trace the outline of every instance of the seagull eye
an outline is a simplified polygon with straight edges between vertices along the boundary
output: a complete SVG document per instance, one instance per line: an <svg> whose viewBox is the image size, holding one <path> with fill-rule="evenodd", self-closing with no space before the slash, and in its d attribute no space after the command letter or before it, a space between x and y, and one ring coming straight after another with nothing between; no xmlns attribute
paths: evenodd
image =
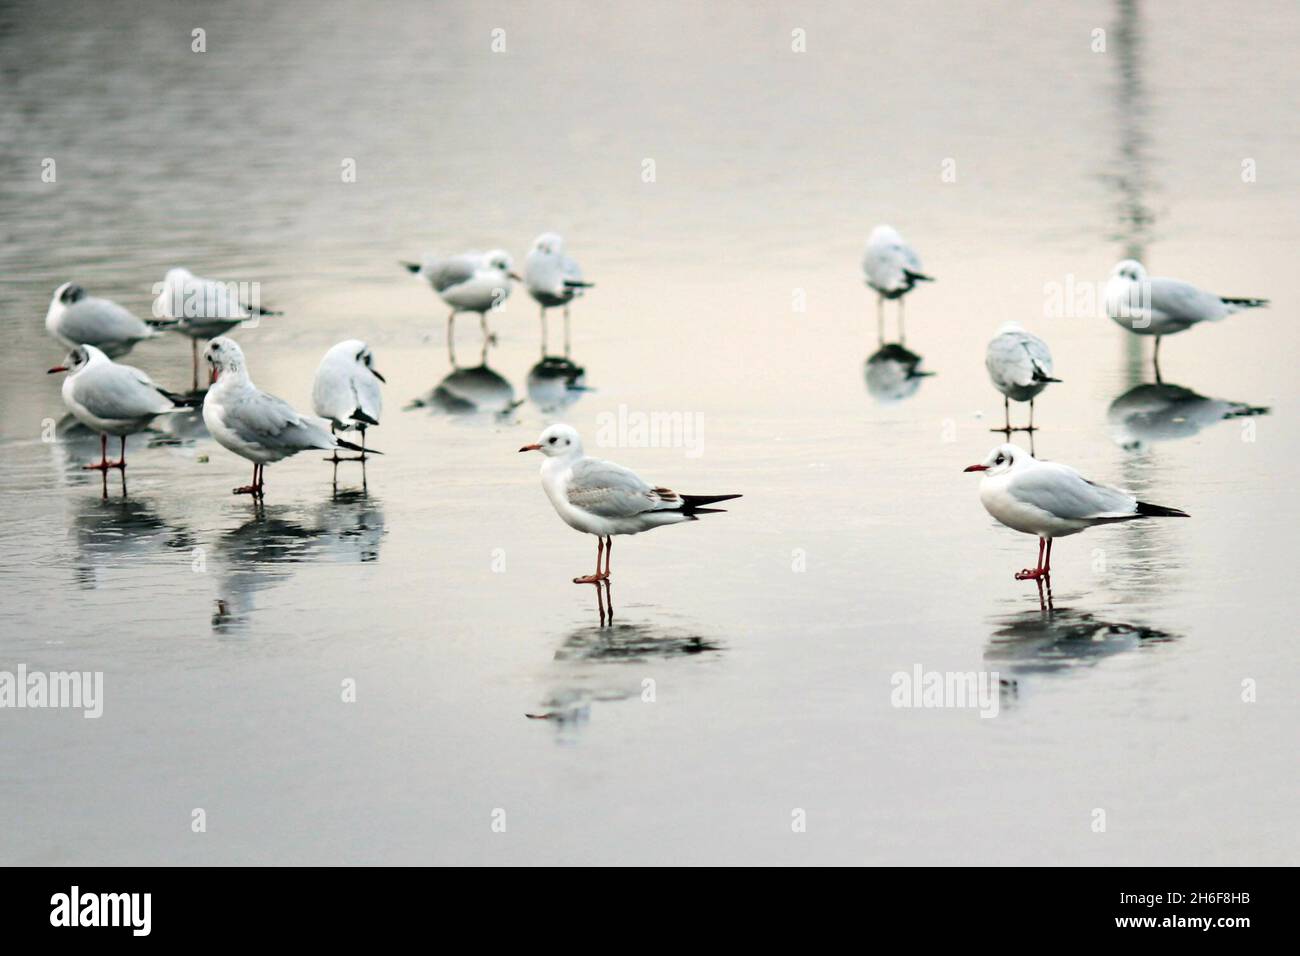
<svg viewBox="0 0 1300 956"><path fill-rule="evenodd" d="M549 439L549 443L551 444L555 444L557 440L557 438L553 436Z"/></svg>
<svg viewBox="0 0 1300 956"><path fill-rule="evenodd" d="M995 464L1000 464L1004 463L1005 459L1003 456L999 455L995 460Z"/></svg>

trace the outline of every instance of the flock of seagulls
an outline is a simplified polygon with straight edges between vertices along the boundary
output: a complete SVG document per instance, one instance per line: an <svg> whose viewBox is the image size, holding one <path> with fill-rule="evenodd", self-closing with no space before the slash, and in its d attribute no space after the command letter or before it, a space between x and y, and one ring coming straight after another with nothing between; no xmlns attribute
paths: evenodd
<svg viewBox="0 0 1300 956"><path fill-rule="evenodd" d="M968 466L964 471L981 473L980 499L987 512L1004 526L1039 537L1038 563L1015 574L1017 580L1037 580L1049 577L1052 541L1096 526L1145 518L1189 516L1180 509L1142 502L1122 490L1090 481L1068 466L1039 460L1014 444L1004 443L993 449L983 463ZM1107 316L1132 333L1156 337L1153 362L1159 383L1159 348L1162 337L1187 330L1200 323L1218 321L1236 312L1268 305L1266 298L1218 296L1183 280L1149 276L1142 264L1129 258L1115 265L1103 294ZM1007 435L1021 431L1034 434L1034 399L1050 384L1062 382L1054 374L1051 351L1042 339L1010 321L1001 327L986 347L986 367L993 386L1004 395L1004 426L991 430ZM883 224L872 231L862 265L867 285L878 293L878 333L884 342L883 301L896 298L899 303L899 347L902 343L902 300L920 282L934 280L923 271L919 255L894 228ZM1029 404L1028 425L1012 427L1010 408L1010 401Z"/></svg>
<svg viewBox="0 0 1300 956"><path fill-rule="evenodd" d="M84 467L104 471L126 468L126 436L145 430L159 417L201 406L203 422L217 443L253 465L252 481L233 493L265 496L264 467L306 450L330 451L329 462L360 461L382 453L366 444L366 430L381 423L383 377L366 342L350 338L331 347L318 365L312 388L312 415L254 385L241 346L227 334L252 318L281 314L241 298L233 285L175 268L166 273L150 319L141 319L115 302L91 296L71 281L56 288L46 316L46 331L71 350L64 363L48 371L66 373L61 396L73 416L101 436L101 460ZM1022 580L1048 577L1053 540L1100 525L1153 517L1187 517L1180 509L1146 503L1121 490L1088 480L1066 465L1040 460L1009 441L1012 432L1034 433L1034 399L1057 379L1048 344L1016 323L1006 323L988 344L985 361L991 382L1004 397L1004 442L966 471L981 473L980 499L988 513L1005 526L1039 538L1038 562L1014 575ZM686 495L650 483L623 466L586 456L577 430L556 423L519 451L542 453L541 485L559 517L574 530L597 537L596 571L573 579L578 583L601 583L609 579L613 537L696 520L724 509L708 507L741 495ZM478 313L485 347L494 339L487 320L520 281L540 307L543 356L546 352L548 309L563 308L567 355L570 304L592 287L558 235L549 231L535 238L520 276L504 249L424 258L401 265L425 281L451 310L446 327L451 351L456 314ZM1156 336L1156 372L1160 338L1247 309L1267 305L1267 299L1217 296L1181 280L1148 276L1141 263L1128 259L1115 266L1104 294L1107 315L1134 334ZM884 301L897 300L899 348L903 338L903 298L921 283L932 282L917 253L894 228L881 224L871 232L862 266L867 286L876 292L878 332L884 342ZM166 390L139 369L113 361L139 343L172 330L193 342L193 391L185 396ZM1010 402L1029 404L1028 425L1012 426ZM199 391L199 342L209 374L207 391ZM121 440L120 458L108 460L108 437ZM340 436L355 431L359 444Z"/></svg>

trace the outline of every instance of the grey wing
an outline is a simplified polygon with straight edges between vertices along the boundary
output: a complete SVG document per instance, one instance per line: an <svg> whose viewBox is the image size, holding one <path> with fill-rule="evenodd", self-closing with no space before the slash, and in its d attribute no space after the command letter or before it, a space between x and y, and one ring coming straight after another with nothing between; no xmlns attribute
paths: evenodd
<svg viewBox="0 0 1300 956"><path fill-rule="evenodd" d="M1035 369L1044 377L1050 377L1053 369L1052 357L1046 343L1037 337L1027 333L1020 333L1020 345L1022 350L1028 357Z"/></svg>
<svg viewBox="0 0 1300 956"><path fill-rule="evenodd" d="M1148 280L1151 307L1154 312L1191 322L1221 319L1229 314L1229 309L1218 297L1189 283L1174 279L1157 277Z"/></svg>
<svg viewBox="0 0 1300 956"><path fill-rule="evenodd" d="M152 333L146 324L126 309L108 300L96 298L87 298L67 308L59 322L60 331L66 339L85 344L147 338Z"/></svg>
<svg viewBox="0 0 1300 956"><path fill-rule="evenodd" d="M359 369L352 380L352 390L357 403L356 407L362 412L378 422L382 411L382 397L379 382L368 369Z"/></svg>
<svg viewBox="0 0 1300 956"><path fill-rule="evenodd" d="M310 448L335 448L335 441L326 428L302 415L281 398L251 388L245 395L231 404L225 416L226 423L243 441L269 448L289 451Z"/></svg>
<svg viewBox="0 0 1300 956"><path fill-rule="evenodd" d="M575 259L564 257L562 261L561 271L563 279L581 282L583 278L582 271Z"/></svg>
<svg viewBox="0 0 1300 956"><path fill-rule="evenodd" d="M1008 489L1014 497L1060 518L1073 519L1085 519L1134 514L1137 500L1121 490L1089 481L1067 466L1051 463L1039 463L1043 465L1014 479Z"/></svg>
<svg viewBox="0 0 1300 956"><path fill-rule="evenodd" d="M899 260L902 266L905 270L914 274L922 274L923 268L919 256L911 246L904 243L897 247Z"/></svg>
<svg viewBox="0 0 1300 956"><path fill-rule="evenodd" d="M989 344L986 355L986 367L996 383L1011 386L1030 386L1034 380L1034 362L1033 353L1027 349L1023 337L1014 333L1005 333L995 337ZM1048 369L1050 373L1050 356Z"/></svg>
<svg viewBox="0 0 1300 956"><path fill-rule="evenodd" d="M441 292L472 279L477 265L473 258L465 256L456 256L430 263L426 274L428 279L436 291Z"/></svg>
<svg viewBox="0 0 1300 956"><path fill-rule="evenodd" d="M666 489L652 487L631 470L611 462L594 459L583 459L574 467L566 494L571 504L595 515L609 518L632 517L646 512L680 507L681 501L676 494Z"/></svg>
<svg viewBox="0 0 1300 956"><path fill-rule="evenodd" d="M122 365L111 365L97 371L93 377L78 376L73 393L75 399L93 415L106 420L130 420L160 414L174 407L171 401L163 396L149 377L134 367Z"/></svg>

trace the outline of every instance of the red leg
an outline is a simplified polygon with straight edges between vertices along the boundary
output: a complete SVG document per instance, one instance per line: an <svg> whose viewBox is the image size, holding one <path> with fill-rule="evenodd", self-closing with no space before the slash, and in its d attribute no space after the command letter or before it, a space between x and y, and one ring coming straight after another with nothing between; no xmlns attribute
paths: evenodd
<svg viewBox="0 0 1300 956"><path fill-rule="evenodd" d="M1045 575L1050 572L1050 562L1053 539L1047 539L1046 552L1046 556L1045 563L1042 570Z"/></svg>
<svg viewBox="0 0 1300 956"><path fill-rule="evenodd" d="M610 575L610 558L612 554L612 536L606 537L605 567L603 578L608 579Z"/></svg>
<svg viewBox="0 0 1300 956"><path fill-rule="evenodd" d="M1040 538L1037 565L1035 569L1024 569L1014 575L1016 580L1023 580L1036 579L1042 576L1046 573L1043 562L1044 560L1044 550L1045 546L1050 547L1047 539Z"/></svg>
<svg viewBox="0 0 1300 956"><path fill-rule="evenodd" d="M254 463L254 469L252 483L248 485L239 487L232 490L232 494L248 494L256 496L260 495L261 491L261 487L260 474L261 466Z"/></svg>
<svg viewBox="0 0 1300 956"><path fill-rule="evenodd" d="M604 538L598 536L598 548L596 570L592 575L583 576L573 579L573 583L585 584L596 583L602 580L601 567L601 559L604 548Z"/></svg>

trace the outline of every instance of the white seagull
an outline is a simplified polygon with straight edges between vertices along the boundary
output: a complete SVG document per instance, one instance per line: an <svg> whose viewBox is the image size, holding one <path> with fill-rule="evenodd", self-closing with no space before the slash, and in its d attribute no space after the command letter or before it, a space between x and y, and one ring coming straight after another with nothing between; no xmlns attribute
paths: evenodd
<svg viewBox="0 0 1300 956"><path fill-rule="evenodd" d="M301 414L286 402L257 388L249 378L242 349L228 337L216 337L208 345L204 354L215 376L215 381L206 394L203 405L203 421L216 441L224 447L254 464L253 483L232 490L236 494L264 495L263 476L264 466L307 449L336 450L340 448L361 452L361 447L332 435L323 421ZM382 454L372 448L367 454Z"/></svg>
<svg viewBox="0 0 1300 956"><path fill-rule="evenodd" d="M563 306L565 325L565 355L569 353L569 303L594 284L584 281L578 262L564 254L564 244L561 236L549 232L538 236L525 260L524 283L530 295L541 306L542 340L542 355L546 356L547 338L546 312L548 308Z"/></svg>
<svg viewBox="0 0 1300 956"><path fill-rule="evenodd" d="M101 440L101 462L83 467L105 472L110 468L126 469L125 448L127 436L145 430L158 415L187 410L192 403L161 388L143 372L133 367L116 363L93 345L78 345L73 348L62 365L49 369L47 373L69 372L62 385L62 398L73 416L89 428L99 433ZM108 434L121 438L120 459L115 462L108 461L106 455Z"/></svg>
<svg viewBox="0 0 1300 956"><path fill-rule="evenodd" d="M373 354L365 342L354 339L338 343L326 353L317 370L313 385L312 397L314 410L317 415L330 421L331 431L356 429L360 432L362 452L356 460L365 461L365 434L368 426L377 426L382 412L382 399L380 384L387 380L373 367ZM350 460L338 458L336 451L332 461Z"/></svg>
<svg viewBox="0 0 1300 956"><path fill-rule="evenodd" d="M51 300L45 320L45 326L50 335L70 349L78 345L94 346L110 358L116 358L129 352L138 342L160 336L160 330L175 324L166 320L150 322L141 319L120 305L110 300L87 295L83 287L68 281L56 289Z"/></svg>
<svg viewBox="0 0 1300 956"><path fill-rule="evenodd" d="M1033 418L1034 398L1050 383L1058 383L1062 380L1053 377L1053 365L1050 351L1043 340L1025 331L1015 321L1003 324L989 344L986 353L986 368L995 387L1004 394L1005 425L1003 429L991 429L1009 434L1013 431L1034 431ZM1009 400L1029 403L1029 423L1027 427L1012 428L1009 419Z"/></svg>
<svg viewBox="0 0 1300 956"><path fill-rule="evenodd" d="M536 443L523 446L519 452L541 451L545 458L540 470L543 488L561 519L573 529L599 537L596 573L574 579L574 583L584 584L607 580L610 574L609 556L612 551L612 536L637 534L661 526L697 520L698 515L724 511L704 506L741 497L737 494L703 496L679 494L665 487L653 487L630 470L614 463L585 456L578 432L567 424L555 424L543 431ZM602 551L605 557L605 568L601 570Z"/></svg>
<svg viewBox="0 0 1300 956"><path fill-rule="evenodd" d="M449 352L452 348L454 323L457 312L478 312L485 343L489 338L486 313L501 306L512 290L511 280L519 281L521 277L512 271L513 265L511 257L503 250L497 249L486 253L470 252L448 257L428 255L419 263L404 262L400 263L410 272L426 280L443 301L452 308L448 323L447 337Z"/></svg>
<svg viewBox="0 0 1300 956"><path fill-rule="evenodd" d="M882 344L884 340L884 299L898 299L898 315L899 342L903 343L903 298L919 281L934 281L931 276L925 274L918 255L895 229L887 225L878 225L870 235L863 263L863 269L867 285L878 293L878 334Z"/></svg>
<svg viewBox="0 0 1300 956"><path fill-rule="evenodd" d="M1107 314L1116 323L1138 335L1152 335L1156 337L1154 360L1158 370L1158 356L1161 337L1183 331L1201 322L1216 321L1244 309L1268 306L1268 300L1260 298L1219 296L1177 279L1148 276L1145 268L1134 259L1120 261L1113 269L1104 293Z"/></svg>
<svg viewBox="0 0 1300 956"><path fill-rule="evenodd" d="M259 303L241 301L240 294L242 284L198 277L185 268L175 267L166 273L154 306L154 314L159 317L174 320L176 330L192 340L193 388L198 391L198 342L223 335L253 316L269 316L283 314L261 307Z"/></svg>
<svg viewBox="0 0 1300 956"><path fill-rule="evenodd" d="M1068 466L1038 460L1018 446L1003 443L991 451L983 463L966 467L965 472L981 472L980 499L986 511L1001 523L1015 530L1040 537L1037 568L1023 570L1015 574L1017 581L1049 576L1051 547L1054 538L1068 536L1094 526L1151 517L1189 517L1186 513L1177 509L1142 502L1124 491L1090 481Z"/></svg>

